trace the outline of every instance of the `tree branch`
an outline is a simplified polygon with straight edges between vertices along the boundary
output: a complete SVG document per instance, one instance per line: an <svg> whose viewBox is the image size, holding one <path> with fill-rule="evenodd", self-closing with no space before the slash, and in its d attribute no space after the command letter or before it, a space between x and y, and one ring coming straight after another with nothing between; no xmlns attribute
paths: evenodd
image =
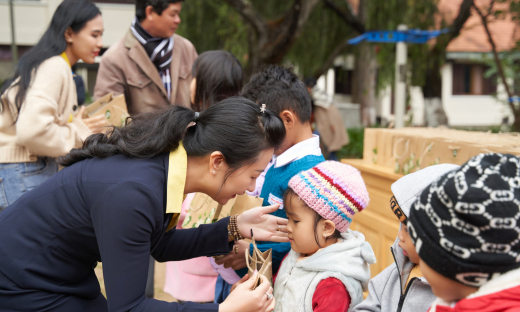
<svg viewBox="0 0 520 312"><path fill-rule="evenodd" d="M440 74L441 66L445 59L446 48L451 41L458 36L463 26L471 15L471 9L473 4L473 0L463 0L460 5L459 12L449 29L450 29L449 33L438 37L434 46L429 50L426 62L426 76L425 83L423 87L423 93L425 98L442 97L442 80Z"/></svg>
<svg viewBox="0 0 520 312"><path fill-rule="evenodd" d="M366 30L365 26L356 18L350 8L350 6L348 10L344 10L344 9L340 7L331 0L323 0L325 6L335 12L343 21L349 25L356 31L361 34L365 32Z"/></svg>
<svg viewBox="0 0 520 312"><path fill-rule="evenodd" d="M487 34L489 43L492 47L493 56L500 76L503 84L506 90L508 97L508 102L513 113L515 112L515 108L513 104L509 99L513 96L510 90L503 70L502 65L497 52L496 46L493 39L488 26L487 19L489 15L484 15L479 9L475 3L473 6L478 14L481 18L483 25ZM489 12L491 12L491 8L490 6ZM491 4L492 6L494 1L493 0Z"/></svg>
<svg viewBox="0 0 520 312"><path fill-rule="evenodd" d="M343 40L342 42L337 45L335 49L331 52L326 61L313 73L313 77L317 79L322 75L330 68L331 68L336 57L342 53L348 46L348 40Z"/></svg>
<svg viewBox="0 0 520 312"><path fill-rule="evenodd" d="M495 0L492 0L488 9L488 14L487 12L486 18L490 16L492 12L492 9L494 5ZM477 6L475 5L474 5L475 7Z"/></svg>
<svg viewBox="0 0 520 312"><path fill-rule="evenodd" d="M277 27L271 27L269 36L269 40L262 51L264 61L268 63L279 63L299 36L303 28L314 8L318 4L320 0L295 0L292 6L284 15L285 16L275 23L272 23Z"/></svg>
<svg viewBox="0 0 520 312"><path fill-rule="evenodd" d="M458 36L463 26L471 14L471 7L473 6L474 2L473 0L463 0L463 1L460 6L459 13L449 28L450 28L449 38L446 44L446 45L453 39Z"/></svg>
<svg viewBox="0 0 520 312"><path fill-rule="evenodd" d="M239 0L223 0L226 2L241 14L241 15L256 31L259 35L260 38L267 38L268 31L268 27L266 22L262 15L253 7L249 1Z"/></svg>

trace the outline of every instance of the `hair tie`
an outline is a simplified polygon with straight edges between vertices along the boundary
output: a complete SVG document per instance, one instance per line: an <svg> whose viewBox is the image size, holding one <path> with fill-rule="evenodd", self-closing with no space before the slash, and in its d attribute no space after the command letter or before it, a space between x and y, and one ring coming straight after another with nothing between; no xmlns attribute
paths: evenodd
<svg viewBox="0 0 520 312"><path fill-rule="evenodd" d="M260 113L265 113L266 108L266 104L262 104L261 107L260 111L262 112Z"/></svg>
<svg viewBox="0 0 520 312"><path fill-rule="evenodd" d="M199 117L199 112L195 112L194 122L195 121L197 121Z"/></svg>

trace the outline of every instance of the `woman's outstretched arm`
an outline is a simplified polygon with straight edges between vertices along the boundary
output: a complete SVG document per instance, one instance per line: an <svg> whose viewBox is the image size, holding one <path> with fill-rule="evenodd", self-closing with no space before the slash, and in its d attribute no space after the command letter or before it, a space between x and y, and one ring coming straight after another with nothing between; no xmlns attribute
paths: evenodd
<svg viewBox="0 0 520 312"><path fill-rule="evenodd" d="M161 241L158 246L154 246L152 254L157 261L175 261L188 259L201 256L210 256L227 254L231 251L233 244L230 240L227 227L230 217L221 219L221 220L213 224L201 225L197 228L192 229L174 230L170 230ZM241 214L238 218L237 222L239 231L244 238L251 238L251 229L254 233L255 239L266 241L287 242L286 225L288 220L269 215L272 211L278 209L278 204L273 206L259 207L251 209Z"/></svg>

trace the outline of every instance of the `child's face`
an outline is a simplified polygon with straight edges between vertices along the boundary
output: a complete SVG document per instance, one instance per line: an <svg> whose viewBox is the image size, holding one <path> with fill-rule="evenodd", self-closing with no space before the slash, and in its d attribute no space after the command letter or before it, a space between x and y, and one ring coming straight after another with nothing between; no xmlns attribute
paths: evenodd
<svg viewBox="0 0 520 312"><path fill-rule="evenodd" d="M432 289L434 295L438 297L449 303L455 302L467 297L478 290L478 288L469 286L463 284L450 279L442 275L434 270L430 267L420 258L419 266L422 273L430 285Z"/></svg>
<svg viewBox="0 0 520 312"><path fill-rule="evenodd" d="M399 246L403 249L403 254L410 259L410 261L416 264L418 264L420 259L415 249L415 247L408 232L407 226L405 224L401 223L401 227L398 233L399 242Z"/></svg>
<svg viewBox="0 0 520 312"><path fill-rule="evenodd" d="M296 252L306 255L315 253L320 248L316 242L314 230L315 224L315 212L308 207L306 205L303 200L299 199L299 197L293 193L290 193L286 198L284 205L289 221L287 227L288 235L290 240L291 248ZM317 229L318 238L323 237L319 230L322 227L318 226ZM320 220L321 223L324 220Z"/></svg>

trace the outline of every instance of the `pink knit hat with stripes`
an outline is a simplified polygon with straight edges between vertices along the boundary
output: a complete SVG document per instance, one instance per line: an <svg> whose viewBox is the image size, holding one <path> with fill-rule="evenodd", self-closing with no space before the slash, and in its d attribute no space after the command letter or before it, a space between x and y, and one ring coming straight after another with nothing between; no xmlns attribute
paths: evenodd
<svg viewBox="0 0 520 312"><path fill-rule="evenodd" d="M368 205L369 199L368 193L364 182L359 171L352 166L335 161L325 161L308 170L303 171L292 177L289 183L289 187L312 209L325 219L334 222L336 229L342 233L347 231L355 213L362 211Z"/></svg>

